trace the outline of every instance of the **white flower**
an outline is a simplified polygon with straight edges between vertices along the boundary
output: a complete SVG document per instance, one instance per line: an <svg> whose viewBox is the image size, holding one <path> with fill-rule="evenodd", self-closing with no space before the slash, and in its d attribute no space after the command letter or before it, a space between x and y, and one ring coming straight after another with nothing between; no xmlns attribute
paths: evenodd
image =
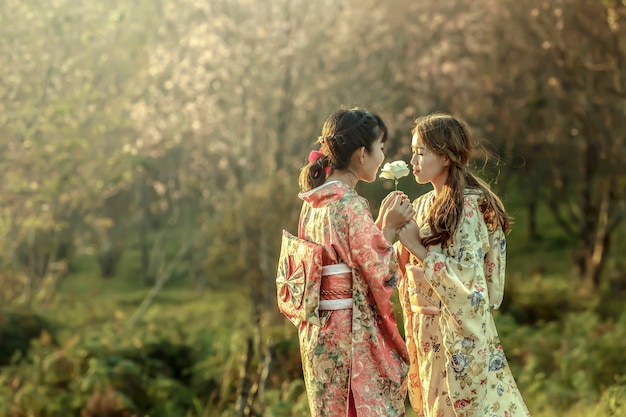
<svg viewBox="0 0 626 417"><path fill-rule="evenodd" d="M410 171L408 166L406 162L402 160L398 160L390 163L386 163L381 171L380 177L383 178L397 181L399 179L405 176L409 175Z"/></svg>

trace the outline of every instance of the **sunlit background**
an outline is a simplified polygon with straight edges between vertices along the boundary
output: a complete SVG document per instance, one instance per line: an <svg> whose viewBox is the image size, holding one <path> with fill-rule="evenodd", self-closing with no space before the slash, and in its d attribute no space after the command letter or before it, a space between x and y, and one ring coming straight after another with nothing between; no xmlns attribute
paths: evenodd
<svg viewBox="0 0 626 417"><path fill-rule="evenodd" d="M342 106L357 106L381 114L392 130L386 160L410 159L410 130L415 117L439 110L466 119L484 145L475 166L501 195L517 223L509 236L507 293L496 323L513 372L533 416L626 416L626 260L626 2L622 0L106 0L2 0L0 8L0 417L109 417L308 416L295 328L277 313L274 282L281 229L296 230L299 208L297 175L328 114ZM358 191L369 199L374 216L392 181L358 185ZM428 189L405 177L399 187L413 198Z"/></svg>

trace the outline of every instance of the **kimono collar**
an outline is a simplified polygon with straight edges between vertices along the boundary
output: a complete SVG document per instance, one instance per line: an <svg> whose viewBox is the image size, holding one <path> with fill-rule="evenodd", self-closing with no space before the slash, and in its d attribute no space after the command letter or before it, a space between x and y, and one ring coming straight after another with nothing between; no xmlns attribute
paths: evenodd
<svg viewBox="0 0 626 417"><path fill-rule="evenodd" d="M353 188L340 181L330 181L309 191L299 193L299 198L310 204L314 207L319 207L327 204L333 201L336 201L341 199L347 195L356 194Z"/></svg>

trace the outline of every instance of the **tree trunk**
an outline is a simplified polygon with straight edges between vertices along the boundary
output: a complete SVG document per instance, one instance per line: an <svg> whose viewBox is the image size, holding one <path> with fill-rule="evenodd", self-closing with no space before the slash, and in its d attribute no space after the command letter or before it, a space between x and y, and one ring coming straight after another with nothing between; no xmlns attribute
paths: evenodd
<svg viewBox="0 0 626 417"><path fill-rule="evenodd" d="M141 215L139 223L138 237L139 241L141 269L141 275L145 285L149 286L154 283L153 277L150 276L149 267L150 259L149 252L148 235L150 228L150 220L149 203L147 199L147 195L145 182L146 178L144 167L139 168L137 185L138 189L139 206Z"/></svg>
<svg viewBox="0 0 626 417"><path fill-rule="evenodd" d="M536 222L537 200L533 198L529 198L527 205L527 236L530 241L534 241L538 239L538 236Z"/></svg>

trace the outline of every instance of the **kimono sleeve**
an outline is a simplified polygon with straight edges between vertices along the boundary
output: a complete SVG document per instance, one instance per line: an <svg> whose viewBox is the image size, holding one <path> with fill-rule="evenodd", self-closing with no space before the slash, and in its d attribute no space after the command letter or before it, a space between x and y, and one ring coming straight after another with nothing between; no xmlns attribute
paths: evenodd
<svg viewBox="0 0 626 417"><path fill-rule="evenodd" d="M384 302L388 303L389 297L395 289L395 278L398 267L397 258L392 244L386 240L381 230L377 227L367 206L356 200L347 210L350 224L348 236L349 258L353 263L352 267L360 271L361 275L367 284L377 303L382 302L381 295L386 298Z"/></svg>
<svg viewBox="0 0 626 417"><path fill-rule="evenodd" d="M478 206L475 196L467 196L464 201L462 218L452 241L448 246L443 248L439 245L433 245L428 248L428 255L423 259L425 277L441 301L441 331L446 353L446 367L449 373L446 382L455 410L459 400L482 399L487 395L487 385L482 383L478 384L466 384L467 379L478 381L487 381L488 367L481 366L489 349L489 342L485 330L490 319L488 293L484 272L485 260L485 251L489 251L488 242L488 230ZM461 412L457 415L476 415L469 412Z"/></svg>
<svg viewBox="0 0 626 417"><path fill-rule="evenodd" d="M438 245L429 246L424 262L425 276L442 301L444 307L453 313L463 311L481 315L488 306L488 294L484 275L485 259L485 252L488 248L488 231L478 207L475 197L467 196L464 202L463 217L452 242L452 246L444 250Z"/></svg>
<svg viewBox="0 0 626 417"><path fill-rule="evenodd" d="M490 248L487 253L485 259L485 276L487 284L489 299L489 303L491 308L495 309L499 308L503 300L505 283L506 257L506 240L505 235L501 228L497 229L489 233L489 240Z"/></svg>
<svg viewBox="0 0 626 417"><path fill-rule="evenodd" d="M395 282L398 266L396 254L391 243L386 240L382 232L375 224L366 202L351 204L350 209L345 211L349 214L349 229L347 242L349 257L343 259L350 259L352 266L356 271L353 282L353 292L355 299L355 309L359 310L365 307L369 310L374 309L378 312L369 318L376 317L374 321L369 320L370 325L374 324L380 328L381 335L385 335L381 340L388 338L394 349L403 361L408 361L406 346L399 332L391 301L391 297L395 290ZM357 315L362 316L361 311Z"/></svg>

